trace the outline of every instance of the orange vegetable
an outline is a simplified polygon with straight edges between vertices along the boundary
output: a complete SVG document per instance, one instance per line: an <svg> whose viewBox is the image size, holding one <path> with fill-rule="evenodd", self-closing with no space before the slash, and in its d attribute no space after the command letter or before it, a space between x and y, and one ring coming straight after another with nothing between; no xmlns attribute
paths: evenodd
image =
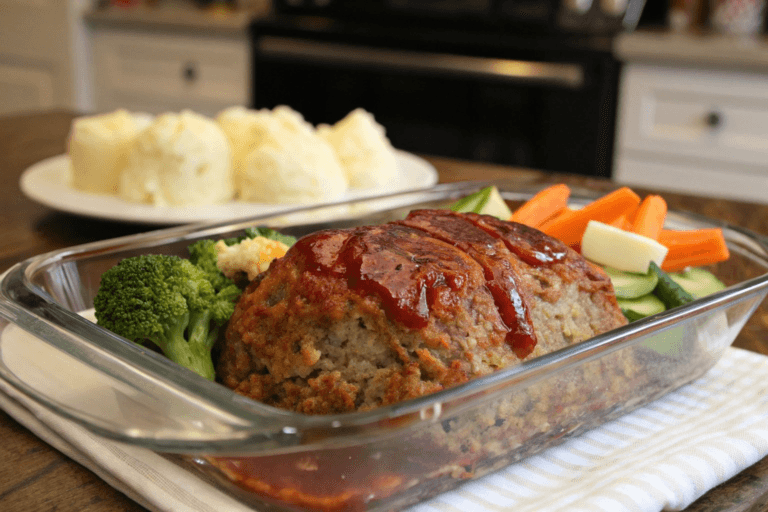
<svg viewBox="0 0 768 512"><path fill-rule="evenodd" d="M622 215L609 224L620 229L630 231L633 224L629 221L628 215Z"/></svg>
<svg viewBox="0 0 768 512"><path fill-rule="evenodd" d="M579 243L589 221L594 220L609 224L624 215L630 215L639 205L641 200L639 196L628 187L622 187L592 202L580 209L567 212L547 221L538 228L549 235L559 239L568 245L572 246Z"/></svg>
<svg viewBox="0 0 768 512"><path fill-rule="evenodd" d="M557 220L564 218L574 212L575 210L569 207L567 207L559 213L552 217L548 220L536 227L537 229L541 230L544 225Z"/></svg>
<svg viewBox="0 0 768 512"><path fill-rule="evenodd" d="M567 202L570 195L570 188L564 184L558 184L545 188L536 194L517 209L512 215L509 220L530 226L535 228L562 212L567 206Z"/></svg>
<svg viewBox="0 0 768 512"><path fill-rule="evenodd" d="M635 214L629 230L640 235L657 240L663 227L667 211L667 205L665 201L661 196L655 195L649 195L642 201Z"/></svg>
<svg viewBox="0 0 768 512"><path fill-rule="evenodd" d="M657 240L669 250L662 264L662 270L673 272L682 270L687 267L707 265L727 260L729 256L729 251L725 242L721 229L717 228L707 228L709 229L687 230L682 231L662 229Z"/></svg>

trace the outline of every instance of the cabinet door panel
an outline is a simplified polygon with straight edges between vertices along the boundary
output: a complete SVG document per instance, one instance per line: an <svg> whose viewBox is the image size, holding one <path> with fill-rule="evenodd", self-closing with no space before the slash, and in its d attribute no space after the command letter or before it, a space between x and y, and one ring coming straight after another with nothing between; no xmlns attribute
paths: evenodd
<svg viewBox="0 0 768 512"><path fill-rule="evenodd" d="M688 156L692 158L757 165L768 161L768 83L763 75L740 72L689 70L651 66L629 65L622 78L622 100L619 145L630 149Z"/></svg>
<svg viewBox="0 0 768 512"><path fill-rule="evenodd" d="M63 1L28 0L0 0L0 114L54 107L72 107L74 102L73 85L69 7L73 0Z"/></svg>
<svg viewBox="0 0 768 512"><path fill-rule="evenodd" d="M719 166L715 164L687 164L679 160L669 159L656 155L639 154L635 155L630 153L618 160L612 178L618 183L630 186L643 187L704 196L726 198L742 201L768 203L768 166L751 168L748 170L738 169L733 166Z"/></svg>
<svg viewBox="0 0 768 512"><path fill-rule="evenodd" d="M30 111L54 107L52 78L51 73L45 70L0 64L0 106L0 114L8 114L14 112Z"/></svg>
<svg viewBox="0 0 768 512"><path fill-rule="evenodd" d="M248 103L250 92L250 50L245 38L220 38L146 33L100 29L95 36L95 65L98 110L105 110L118 106L130 109L138 109L156 113L181 107L205 112L215 107Z"/></svg>

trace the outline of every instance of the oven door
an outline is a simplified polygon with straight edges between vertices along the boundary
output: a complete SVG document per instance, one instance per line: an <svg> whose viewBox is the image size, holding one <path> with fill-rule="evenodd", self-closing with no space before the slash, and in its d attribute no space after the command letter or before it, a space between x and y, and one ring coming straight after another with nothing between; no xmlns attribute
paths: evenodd
<svg viewBox="0 0 768 512"><path fill-rule="evenodd" d="M333 124L358 106L368 110L387 131L388 136L395 147L411 152L514 165L550 171L609 176L613 133L616 71L612 60L594 57L566 60L525 60L478 54L417 49L393 45L364 45L317 38L276 36L261 34L254 38L254 105L259 108L287 105L302 113L309 122Z"/></svg>

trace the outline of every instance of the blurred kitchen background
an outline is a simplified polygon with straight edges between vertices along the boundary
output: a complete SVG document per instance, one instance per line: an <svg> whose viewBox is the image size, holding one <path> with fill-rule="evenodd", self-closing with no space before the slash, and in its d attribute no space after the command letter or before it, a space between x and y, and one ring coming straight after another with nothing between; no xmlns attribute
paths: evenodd
<svg viewBox="0 0 768 512"><path fill-rule="evenodd" d="M259 108L287 104L313 123L333 123L360 106L374 114L395 147L408 151L553 171L609 177L620 183L768 203L768 37L765 32L765 0L247 0L227 1L175 0L0 0L0 116L56 108L86 113L105 112L118 108L155 113L187 108L212 116L232 104Z"/></svg>

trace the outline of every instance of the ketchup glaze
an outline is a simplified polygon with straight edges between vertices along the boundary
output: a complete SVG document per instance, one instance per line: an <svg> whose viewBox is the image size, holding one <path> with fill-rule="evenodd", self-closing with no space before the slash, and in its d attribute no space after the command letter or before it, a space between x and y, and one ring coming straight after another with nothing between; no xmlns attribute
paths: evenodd
<svg viewBox="0 0 768 512"><path fill-rule="evenodd" d="M290 250L301 254L306 271L320 275L329 274L346 280L349 288L362 295L378 295L388 317L408 328L417 329L426 327L431 313L450 312L459 307L460 292L470 286L485 286L492 296L500 317L508 331L505 339L518 357L524 358L535 349L536 339L524 293L520 289L518 277L526 269L519 261L531 266L549 265L565 260L567 247L537 230L484 215L458 213L447 210L415 210L404 220L378 226L367 226L343 230L326 230L301 238Z"/></svg>

